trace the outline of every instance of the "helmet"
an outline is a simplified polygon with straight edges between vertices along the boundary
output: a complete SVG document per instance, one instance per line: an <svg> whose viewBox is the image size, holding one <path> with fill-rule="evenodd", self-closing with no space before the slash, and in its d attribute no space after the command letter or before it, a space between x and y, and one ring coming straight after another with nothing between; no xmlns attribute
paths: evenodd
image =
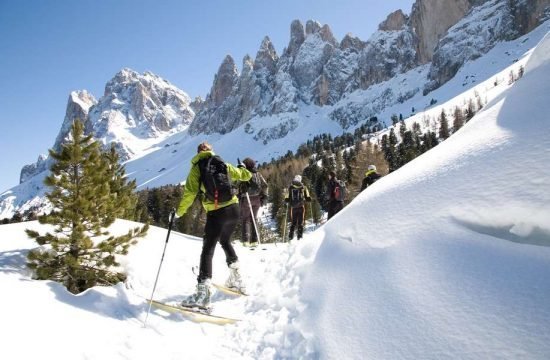
<svg viewBox="0 0 550 360"><path fill-rule="evenodd" d="M301 175L297 175L295 176L293 181L297 182L301 182L302 181L302 177Z"/></svg>
<svg viewBox="0 0 550 360"><path fill-rule="evenodd" d="M372 164L368 166L368 170L370 171L372 170L376 171L377 170L375 165L372 165Z"/></svg>

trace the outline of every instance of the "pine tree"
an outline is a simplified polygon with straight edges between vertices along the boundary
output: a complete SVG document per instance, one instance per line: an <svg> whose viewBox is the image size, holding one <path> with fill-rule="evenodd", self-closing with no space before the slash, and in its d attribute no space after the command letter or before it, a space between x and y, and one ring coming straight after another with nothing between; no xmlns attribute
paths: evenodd
<svg viewBox="0 0 550 360"><path fill-rule="evenodd" d="M439 120L440 120L439 137L442 141L443 140L447 139L450 135L449 130L449 126L447 118L444 110L442 110Z"/></svg>
<svg viewBox="0 0 550 360"><path fill-rule="evenodd" d="M127 180L124 166L120 164L120 157L114 144L112 144L109 150L103 153L105 159L106 159L110 175L108 176L109 182L110 193L115 197L115 201L111 202L112 207L107 210L107 215L111 215L115 218L121 218L131 220L136 220L136 208L138 199L135 193L136 187L136 179L129 181Z"/></svg>
<svg viewBox="0 0 550 360"><path fill-rule="evenodd" d="M399 160L398 153L396 147L398 142L397 137L395 133L394 128L391 128L389 136L385 134L382 138L382 150L384 153L385 158L388 163L389 168L389 172L394 171L399 168Z"/></svg>
<svg viewBox="0 0 550 360"><path fill-rule="evenodd" d="M133 229L121 236L112 236L105 228L112 224L116 216L128 212L128 206L136 203L129 192L136 183L125 183L123 169L110 163L108 159L112 154L106 155L101 152L99 143L92 140L92 135L84 136L82 122L77 120L73 123L70 140L57 152L51 149L49 153L54 161L50 175L46 177L45 184L52 189L46 196L54 208L50 213L39 217L39 223L54 225L54 231L42 235L32 230L25 231L43 247L28 252L28 265L35 273L37 279L49 279L63 283L71 293L78 293L96 285L106 285L125 280L125 275L112 269L117 266L116 255L125 255L136 237L145 235L148 225Z"/></svg>
<svg viewBox="0 0 550 360"><path fill-rule="evenodd" d="M476 109L473 100L470 98L467 105L465 112L464 111L465 117L465 122L467 122L474 117L475 113L476 115Z"/></svg>
<svg viewBox="0 0 550 360"><path fill-rule="evenodd" d="M462 110L458 107L456 107L454 113L453 129L453 133L459 130L464 124L464 115Z"/></svg>

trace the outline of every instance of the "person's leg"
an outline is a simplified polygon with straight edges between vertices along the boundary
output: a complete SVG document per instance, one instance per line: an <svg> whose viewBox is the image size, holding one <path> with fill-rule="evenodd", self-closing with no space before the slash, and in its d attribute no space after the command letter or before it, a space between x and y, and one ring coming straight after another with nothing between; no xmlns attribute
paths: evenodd
<svg viewBox="0 0 550 360"><path fill-rule="evenodd" d="M344 206L343 202L339 201L338 201L335 206L335 209L334 214L338 213L339 211L343 209L343 204Z"/></svg>
<svg viewBox="0 0 550 360"><path fill-rule="evenodd" d="M328 208L328 219L326 220L330 220L334 215L335 214L334 209L334 203L333 201L329 201Z"/></svg>
<svg viewBox="0 0 550 360"><path fill-rule="evenodd" d="M217 242L220 237L222 229L219 213L222 209L219 210L209 211L207 215L203 239L203 245L201 254L198 281L199 283L207 279L212 279L212 260Z"/></svg>
<svg viewBox="0 0 550 360"><path fill-rule="evenodd" d="M251 233L252 231L251 241L257 243L258 241L258 234L257 235L256 230L257 229L258 233L260 230L259 227L258 218L257 214L258 216L259 209L261 205L259 198L260 197L254 197L258 199L250 200L252 201L253 219L254 220L256 224L256 228L255 227L254 229L254 224L251 224Z"/></svg>
<svg viewBox="0 0 550 360"><path fill-rule="evenodd" d="M207 212L207 217L203 239L203 246L200 259L199 274L197 278L198 283L197 284L196 292L184 299L181 303L182 306L190 306L209 307L210 303L210 297L211 293L210 286L210 280L212 276L212 260L216 244L220 236L221 229L218 217L217 216L217 211Z"/></svg>
<svg viewBox="0 0 550 360"><path fill-rule="evenodd" d="M289 240L291 240L293 238L297 220L296 218L295 209L293 208L290 209L291 224L289 232Z"/></svg>
<svg viewBox="0 0 550 360"><path fill-rule="evenodd" d="M244 245L245 244L250 241L250 229L249 225L250 225L248 213L246 212L247 208L247 206L245 206L246 198L241 197L239 205L240 207L241 230L241 241Z"/></svg>
<svg viewBox="0 0 550 360"><path fill-rule="evenodd" d="M302 207L296 210L299 210L299 214L297 211L298 229L297 237L299 241L302 238L303 234L303 229L305 214L305 207Z"/></svg>
<svg viewBox="0 0 550 360"><path fill-rule="evenodd" d="M239 260L234 249L231 243L231 236L236 226L239 219L240 214L240 210L238 204L232 204L221 209L218 211L222 211L221 215L220 226L220 238L219 240L226 257L226 261L228 265L229 265Z"/></svg>
<svg viewBox="0 0 550 360"><path fill-rule="evenodd" d="M225 253L227 265L228 265L230 274L226 282L226 286L237 290L246 293L246 288L242 280L240 272L240 267L236 253L231 243L231 236L235 228L239 218L239 207L235 204L223 208L223 215L222 228L220 238L220 243Z"/></svg>

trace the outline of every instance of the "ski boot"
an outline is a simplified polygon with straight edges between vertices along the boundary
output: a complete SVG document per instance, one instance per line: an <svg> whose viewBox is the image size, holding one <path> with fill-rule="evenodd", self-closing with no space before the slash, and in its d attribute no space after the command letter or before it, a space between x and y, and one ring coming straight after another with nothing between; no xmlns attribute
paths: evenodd
<svg viewBox="0 0 550 360"><path fill-rule="evenodd" d="M235 262L231 264L230 263L229 268L230 274L225 284L226 287L230 289L235 290L244 294L246 294L246 287L243 282L242 279L241 275L239 271L239 262Z"/></svg>
<svg viewBox="0 0 550 360"><path fill-rule="evenodd" d="M211 283L210 279L205 279L197 284L196 293L190 295L181 302L181 307L194 308L198 308L207 312L211 310L210 302L211 290Z"/></svg>

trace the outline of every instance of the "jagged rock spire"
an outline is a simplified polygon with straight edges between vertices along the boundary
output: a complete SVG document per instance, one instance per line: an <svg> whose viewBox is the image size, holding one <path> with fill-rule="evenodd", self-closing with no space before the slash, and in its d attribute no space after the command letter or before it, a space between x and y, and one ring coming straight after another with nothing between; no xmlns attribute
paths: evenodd
<svg viewBox="0 0 550 360"><path fill-rule="evenodd" d="M269 73L274 73L276 69L278 57L275 49L269 37L267 35L263 40L259 50L258 50L254 64L254 70L267 69Z"/></svg>
<svg viewBox="0 0 550 360"><path fill-rule="evenodd" d="M218 70L217 74L215 76L213 85L209 96L214 105L217 106L221 105L225 99L229 96L234 86L238 80L238 75L237 68L235 64L234 60L231 55L227 55L224 59Z"/></svg>
<svg viewBox="0 0 550 360"><path fill-rule="evenodd" d="M288 47L287 47L285 55L292 57L294 57L298 51L305 39L305 33L304 28L302 24L299 20L295 20L291 22L290 33L290 39Z"/></svg>
<svg viewBox="0 0 550 360"><path fill-rule="evenodd" d="M471 0L417 0L413 6L411 14L411 24L419 41L417 52L421 63L427 63L431 61L433 56L434 50L440 39L447 31L452 26L465 16L471 7Z"/></svg>

